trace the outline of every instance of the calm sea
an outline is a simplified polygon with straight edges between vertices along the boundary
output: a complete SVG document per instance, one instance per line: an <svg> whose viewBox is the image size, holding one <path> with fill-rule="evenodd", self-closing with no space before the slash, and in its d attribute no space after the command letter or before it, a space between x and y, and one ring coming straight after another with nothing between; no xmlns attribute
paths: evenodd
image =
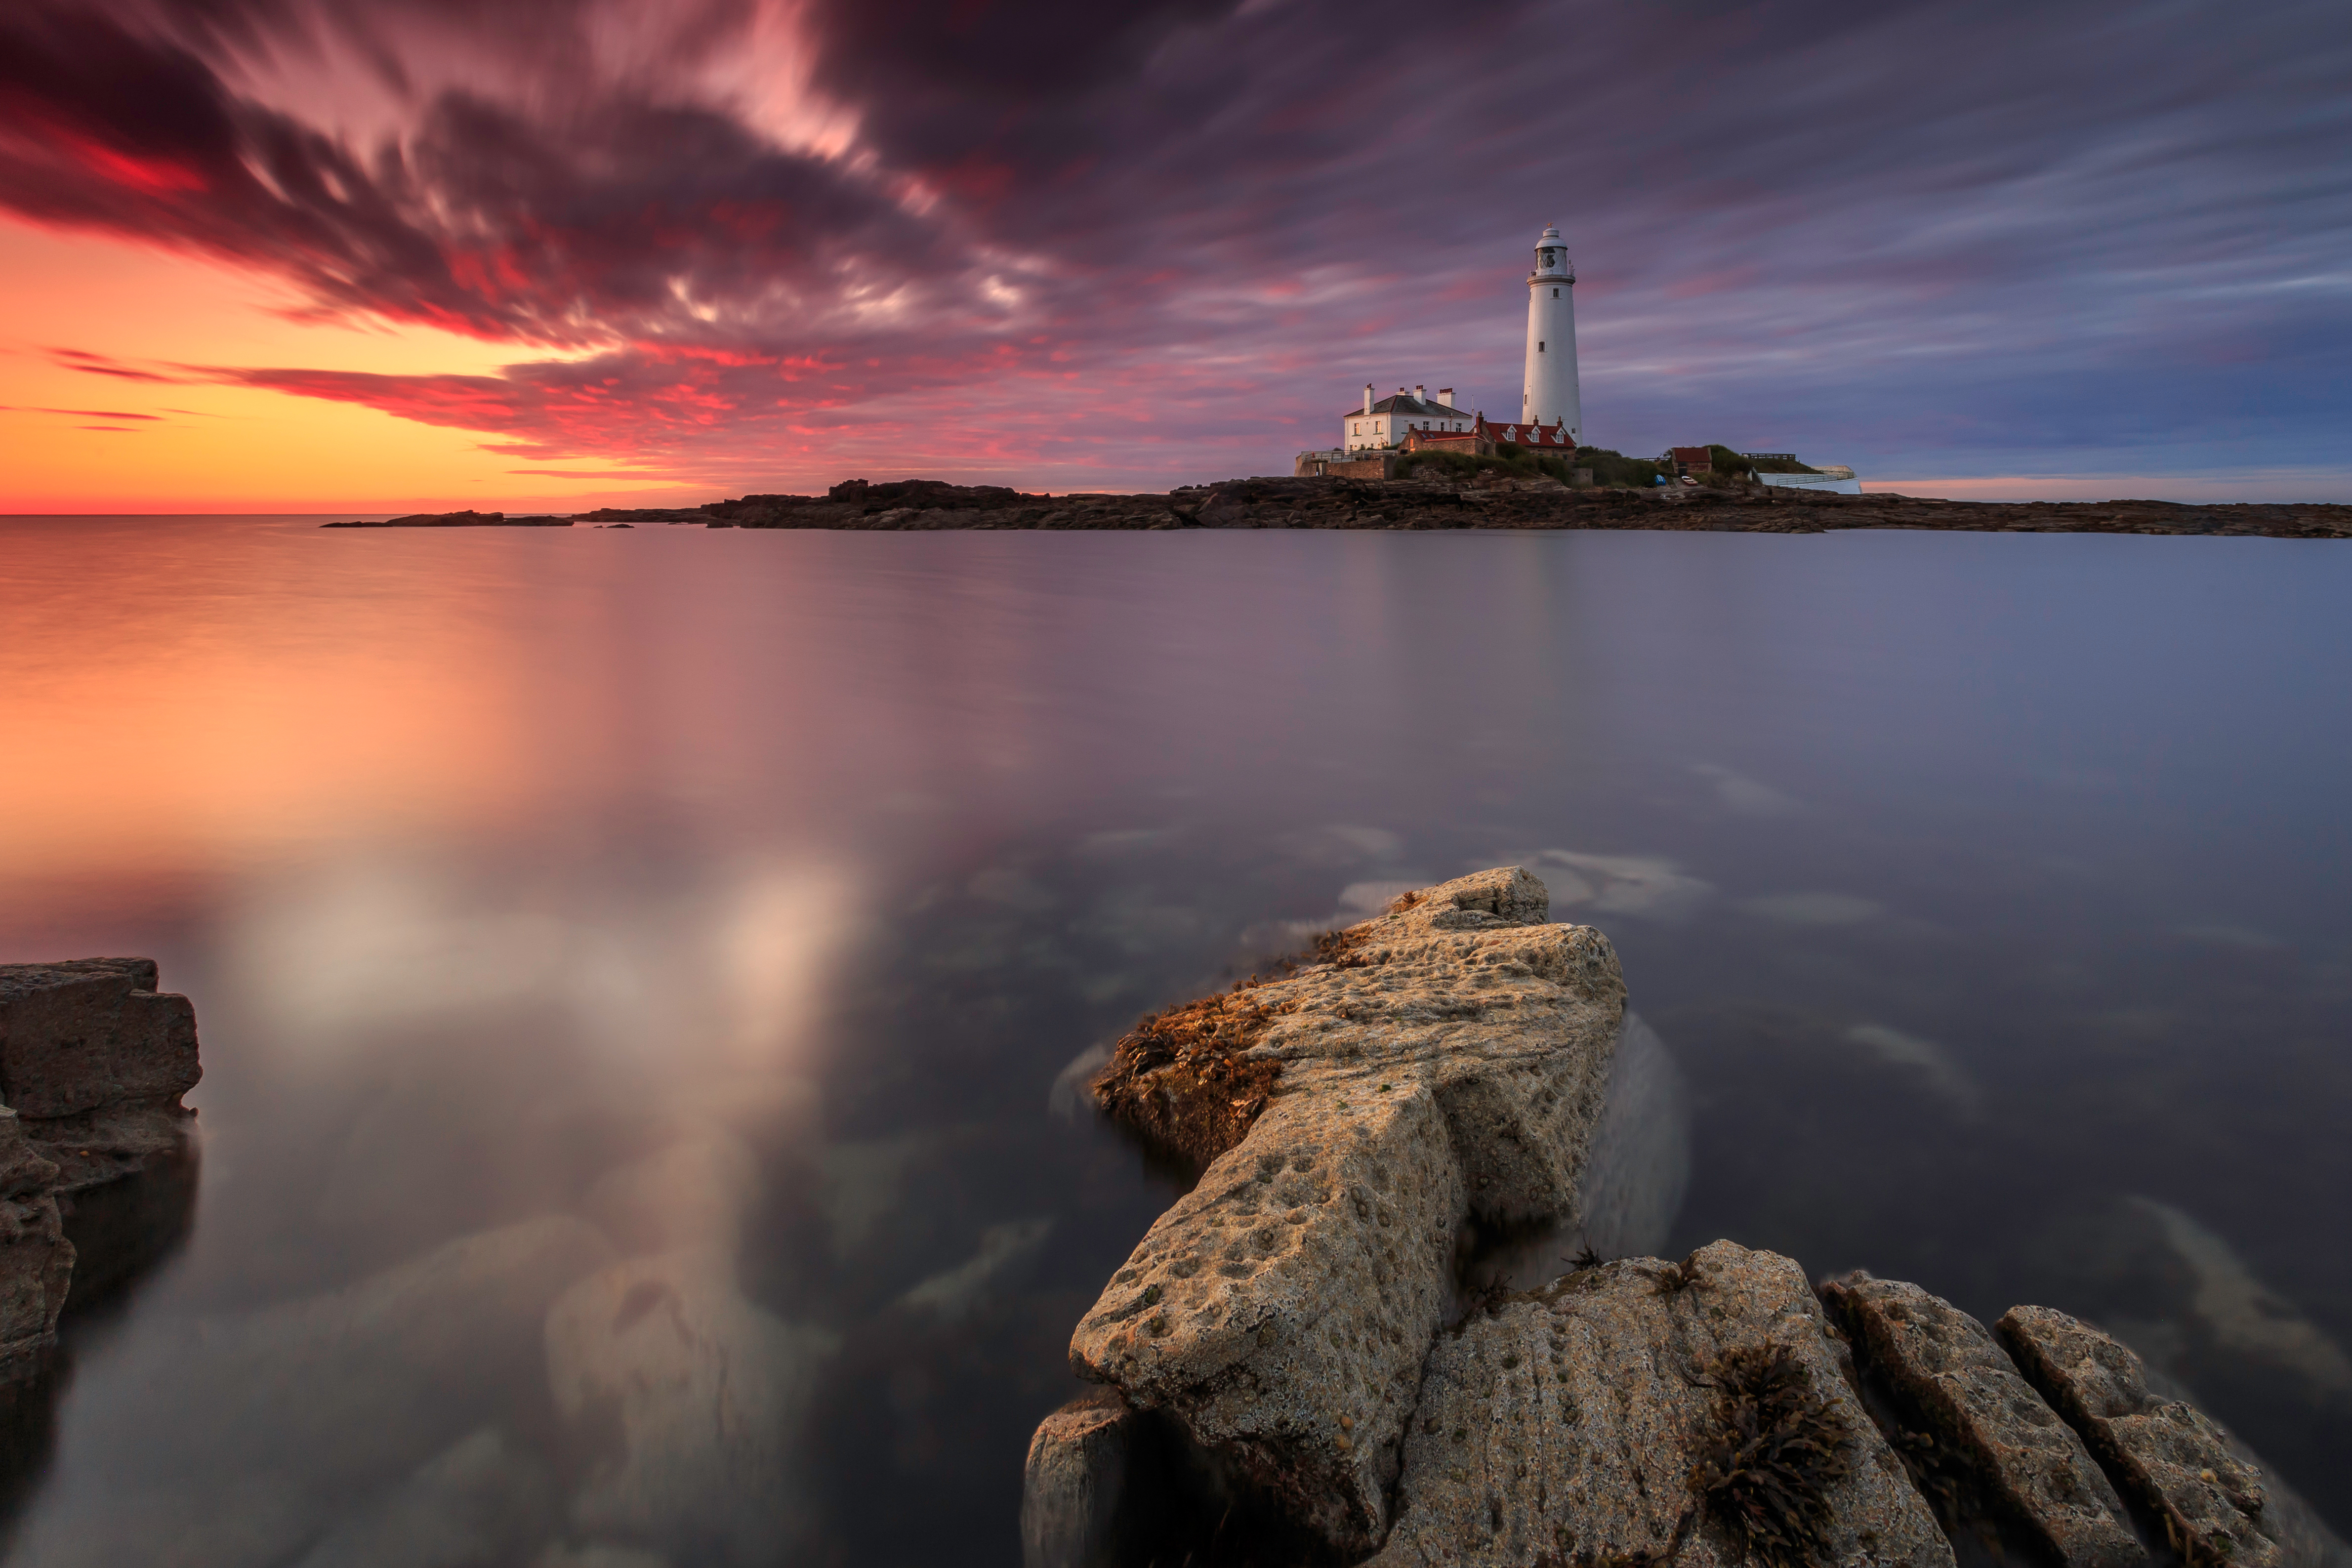
<svg viewBox="0 0 2352 1568"><path fill-rule="evenodd" d="M313 518L0 519L0 960L148 953L201 1020L203 1170L193 1226L124 1295L71 1318L53 1407L16 1455L9 1563L489 1561L564 1565L1015 1563L1020 1464L1036 1418L1070 1394L1068 1331L1174 1187L1053 1089L1066 1063L1131 1022L1403 887L1517 861L1617 944L1635 1006L1679 1064L1690 1159L1670 1249L1721 1237L1919 1282L1985 1317L2032 1300L2097 1319L2179 1377L2344 1529L2352 1506L2352 546L2274 541L1965 535L830 534L667 529L322 532Z"/></svg>

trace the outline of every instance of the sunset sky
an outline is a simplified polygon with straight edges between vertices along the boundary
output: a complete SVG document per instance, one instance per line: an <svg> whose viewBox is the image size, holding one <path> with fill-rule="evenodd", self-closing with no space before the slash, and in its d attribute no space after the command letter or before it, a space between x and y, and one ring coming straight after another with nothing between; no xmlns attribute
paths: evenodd
<svg viewBox="0 0 2352 1568"><path fill-rule="evenodd" d="M1635 455L1703 439L1854 465L1869 482L1949 495L2352 500L2352 33L2339 4L1532 4L1150 0L1118 6L969 0L16 0L0 32L0 511L228 511L650 504L914 474L1046 489L1147 488L1287 469L1297 449L1328 444L1362 384L1444 385L1497 417L1517 410L1526 268L1536 233L1556 220L1571 244L1589 438Z"/></svg>

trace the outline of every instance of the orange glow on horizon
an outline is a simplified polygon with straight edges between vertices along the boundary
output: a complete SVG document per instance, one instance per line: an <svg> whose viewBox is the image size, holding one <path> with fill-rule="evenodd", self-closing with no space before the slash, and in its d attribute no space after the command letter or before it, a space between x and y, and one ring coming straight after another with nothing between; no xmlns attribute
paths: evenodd
<svg viewBox="0 0 2352 1568"><path fill-rule="evenodd" d="M0 513L314 512L645 504L709 497L670 479L647 479L594 456L564 458L565 478L517 473L519 459L483 447L499 437L417 423L359 405L201 379L177 367L296 367L389 374L488 374L522 355L513 347L428 328L298 319L299 300L247 273L120 240L55 231L0 218L0 295L38 306L16 312L0 346ZM68 367L58 353L152 374L162 380ZM148 416L100 422L76 412L94 410Z"/></svg>

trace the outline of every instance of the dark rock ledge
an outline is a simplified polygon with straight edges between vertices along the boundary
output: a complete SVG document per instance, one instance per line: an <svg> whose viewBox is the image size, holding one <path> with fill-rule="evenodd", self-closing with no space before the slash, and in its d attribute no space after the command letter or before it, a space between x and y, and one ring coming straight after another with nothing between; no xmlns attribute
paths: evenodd
<svg viewBox="0 0 2352 1568"><path fill-rule="evenodd" d="M145 958L104 958L48 963L0 965L0 1388L28 1383L46 1370L69 1290L77 1307L89 1304L151 1262L184 1232L194 1188L194 1158L183 1097L201 1078L194 1009L185 996L159 992L157 965Z"/></svg>
<svg viewBox="0 0 2352 1568"><path fill-rule="evenodd" d="M1158 493L1035 495L995 486L956 486L935 480L844 481L821 497L760 493L686 509L606 509L577 515L584 524L697 523L716 527L896 531L1003 530L1121 531L1192 529L1499 530L1621 530L1790 533L1863 529L2270 536L2294 538L2352 538L2352 506L2320 504L2180 504L2151 500L2005 503L1922 499L1881 492L1850 496L1790 489L1748 491L1571 488L1551 480L1506 479L1481 483L1272 478L1238 479ZM460 511L324 527L561 526L574 519Z"/></svg>
<svg viewBox="0 0 2352 1568"><path fill-rule="evenodd" d="M2136 1355L2096 1328L2044 1307L2013 1309L1993 1331L1918 1287L1859 1274L1813 1286L1795 1260L1719 1240L1678 1260L1592 1257L1538 1290L1465 1289L1456 1264L1475 1226L1582 1224L1588 1159L1619 1041L1634 1042L1614 950L1597 930L1548 922L1548 891L1522 868L1502 868L1412 893L1271 976L1149 1018L1119 1043L1095 1087L1102 1109L1201 1178L1149 1230L1076 1329L1070 1361L1098 1389L1046 1417L1030 1445L1022 1519L1027 1568L1098 1568L1158 1562L1614 1568L1954 1568L1961 1559L2055 1568L2352 1568L2352 1553L2236 1440L2188 1403L2151 1387Z"/></svg>

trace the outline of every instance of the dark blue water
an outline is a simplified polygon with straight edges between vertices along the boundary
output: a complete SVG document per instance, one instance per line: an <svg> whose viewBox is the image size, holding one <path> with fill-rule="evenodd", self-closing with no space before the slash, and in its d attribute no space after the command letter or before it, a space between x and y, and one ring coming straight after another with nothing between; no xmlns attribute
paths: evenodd
<svg viewBox="0 0 2352 1568"><path fill-rule="evenodd" d="M569 1564L1013 1563L1021 1455L1037 1416L1069 1394L1068 1330L1173 1189L1108 1131L1048 1105L1062 1066L1133 1020L1393 889L1515 860L1551 884L1556 916L1600 925L1689 1084L1691 1168L1670 1249L1718 1237L1918 1281L1984 1316L2032 1300L2095 1318L2178 1376L2338 1523L2352 1523L2351 894L2352 550L2322 542L1965 535L811 535L686 529L321 532L304 519L0 521L0 960L148 952L199 1011L205 1167L194 1228L124 1300L74 1320L47 1453L24 1466L10 1563L268 1564L416 1559L435 1529L505 1562Z"/></svg>

